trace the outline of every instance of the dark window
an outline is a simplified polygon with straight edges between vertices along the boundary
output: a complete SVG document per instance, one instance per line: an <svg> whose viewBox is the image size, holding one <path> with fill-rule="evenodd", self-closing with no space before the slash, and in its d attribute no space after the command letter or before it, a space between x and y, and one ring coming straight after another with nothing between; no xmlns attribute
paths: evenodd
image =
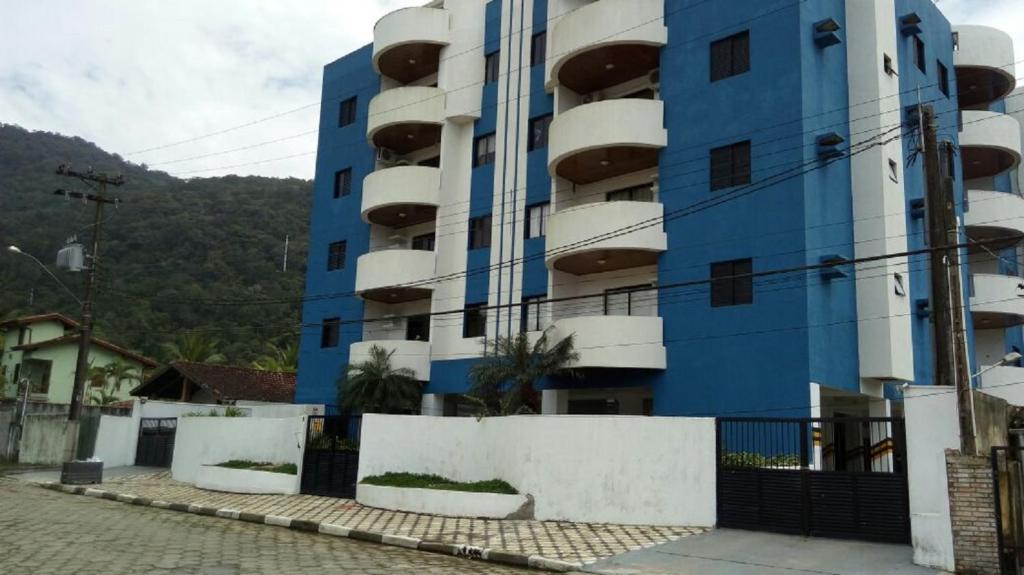
<svg viewBox="0 0 1024 575"><path fill-rule="evenodd" d="M606 194L606 201L610 202L621 201L654 202L654 193L652 185L648 184L636 186L608 192Z"/></svg>
<svg viewBox="0 0 1024 575"><path fill-rule="evenodd" d="M583 399L569 400L567 404L567 413L570 415L618 415L620 411L618 400L609 398L610 399Z"/></svg>
<svg viewBox="0 0 1024 575"><path fill-rule="evenodd" d="M714 149L710 152L711 186L712 191L751 183L751 143L747 141L735 144Z"/></svg>
<svg viewBox="0 0 1024 575"><path fill-rule="evenodd" d="M921 72L927 73L926 61L925 46L924 42L917 36L914 36L914 48L916 65Z"/></svg>
<svg viewBox="0 0 1024 575"><path fill-rule="evenodd" d="M491 214L486 215L469 219L469 234L468 249L490 248L491 244Z"/></svg>
<svg viewBox="0 0 1024 575"><path fill-rule="evenodd" d="M547 316L548 305L545 301L547 295L539 295L537 296L525 297L522 299L521 314L521 331L543 331L549 319Z"/></svg>
<svg viewBox="0 0 1024 575"><path fill-rule="evenodd" d="M883 61L883 68L885 73L891 77L892 76L896 75L896 73L891 56L884 54Z"/></svg>
<svg viewBox="0 0 1024 575"><path fill-rule="evenodd" d="M476 138L474 146L475 155L474 158L474 167L486 165L494 163L496 158L496 135L492 133Z"/></svg>
<svg viewBox="0 0 1024 575"><path fill-rule="evenodd" d="M940 156L941 176L955 179L955 150L952 143L944 140L939 147Z"/></svg>
<svg viewBox="0 0 1024 575"><path fill-rule="evenodd" d="M440 167L440 156L436 156L426 159L422 160L417 164L418 166L433 167Z"/></svg>
<svg viewBox="0 0 1024 575"><path fill-rule="evenodd" d="M940 62L937 61L937 65L939 80L938 82L940 91L948 98L950 94L950 85L948 68Z"/></svg>
<svg viewBox="0 0 1024 575"><path fill-rule="evenodd" d="M546 31L533 35L531 46L531 67L545 64L546 58Z"/></svg>
<svg viewBox="0 0 1024 575"><path fill-rule="evenodd" d="M329 318L323 320L322 324L321 343L321 348L332 348L338 346L340 341L340 318Z"/></svg>
<svg viewBox="0 0 1024 575"><path fill-rule="evenodd" d="M750 71L750 47L749 30L711 43L711 81L713 82Z"/></svg>
<svg viewBox="0 0 1024 575"><path fill-rule="evenodd" d="M334 180L334 190L333 192L334 198L338 198L349 195L351 191L352 176L351 169L347 168L336 172Z"/></svg>
<svg viewBox="0 0 1024 575"><path fill-rule="evenodd" d="M752 271L752 259L747 259L721 262L711 264L711 307L717 307L749 304L753 303L753 279L750 275Z"/></svg>
<svg viewBox="0 0 1024 575"><path fill-rule="evenodd" d="M655 99L656 94L654 90L650 88L646 88L628 94L621 97L624 99L642 99L651 100Z"/></svg>
<svg viewBox="0 0 1024 575"><path fill-rule="evenodd" d="M20 376L28 380L30 392L36 394L47 394L49 389L52 364L51 360L25 359L20 366L22 367Z"/></svg>
<svg viewBox="0 0 1024 575"><path fill-rule="evenodd" d="M481 337L486 335L486 315L485 304L480 303L478 304L470 304L465 307L464 313L463 338Z"/></svg>
<svg viewBox="0 0 1024 575"><path fill-rule="evenodd" d="M552 115L541 116L530 120L529 129L530 137L527 150L531 151L547 147L548 143L549 127L552 120Z"/></svg>
<svg viewBox="0 0 1024 575"><path fill-rule="evenodd" d="M527 239L539 237L546 235L546 226L550 211L550 203L546 202L527 207L524 225L524 238Z"/></svg>
<svg viewBox="0 0 1024 575"><path fill-rule="evenodd" d="M329 245L329 252L327 266L328 271L339 270L345 268L346 250L347 246L346 241L337 241L339 242L334 242Z"/></svg>
<svg viewBox="0 0 1024 575"><path fill-rule="evenodd" d="M14 384L16 389L20 389L20 377L21 363L14 365L13 376L13 380L12 380Z"/></svg>
<svg viewBox="0 0 1024 575"><path fill-rule="evenodd" d="M656 309L657 293L652 284L639 285L609 289L604 291L604 316L656 316Z"/></svg>
<svg viewBox="0 0 1024 575"><path fill-rule="evenodd" d="M18 345L23 345L29 342L27 337L30 331L30 328L24 327L20 327L18 334Z"/></svg>
<svg viewBox="0 0 1024 575"><path fill-rule="evenodd" d="M406 332L406 340L413 341L429 341L430 327L430 316L426 314L421 315L412 316L407 319Z"/></svg>
<svg viewBox="0 0 1024 575"><path fill-rule="evenodd" d="M339 123L339 127L344 127L354 123L356 119L357 105L357 97L353 97L341 102L340 106Z"/></svg>
<svg viewBox="0 0 1024 575"><path fill-rule="evenodd" d="M500 61L500 52L497 51L485 56L485 84L497 82L499 77Z"/></svg>
<svg viewBox="0 0 1024 575"><path fill-rule="evenodd" d="M435 242L436 236L434 232L413 237L411 243L411 248L414 250L429 251L433 251L435 247Z"/></svg>

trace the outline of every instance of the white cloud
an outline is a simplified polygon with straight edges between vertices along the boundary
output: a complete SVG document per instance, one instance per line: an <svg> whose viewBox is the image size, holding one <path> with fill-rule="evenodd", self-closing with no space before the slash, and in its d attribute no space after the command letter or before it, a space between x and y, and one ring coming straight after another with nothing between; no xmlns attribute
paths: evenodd
<svg viewBox="0 0 1024 575"><path fill-rule="evenodd" d="M319 101L323 65L371 41L373 23L382 15L399 7L424 4L423 0L304 0L295 3L276 0L132 0L54 0L48 1L0 0L3 28L0 43L0 122L16 123L30 129L54 131L82 137L121 154L213 132ZM317 147L315 133L256 148L174 164L164 162L227 150L316 130L319 106L314 105L298 112L222 135L127 158L178 174L312 152ZM937 0L940 7L954 23L994 25L1015 34L1019 59L1024 57L1024 0ZM191 174L209 176L229 173L313 177L314 154L284 160Z"/></svg>

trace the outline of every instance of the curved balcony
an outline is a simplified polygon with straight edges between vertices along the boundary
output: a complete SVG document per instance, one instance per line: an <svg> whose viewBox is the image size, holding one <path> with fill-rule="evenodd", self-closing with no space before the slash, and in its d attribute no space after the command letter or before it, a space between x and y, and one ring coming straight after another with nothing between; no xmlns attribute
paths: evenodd
<svg viewBox="0 0 1024 575"><path fill-rule="evenodd" d="M411 369L415 374L416 379L420 381L429 381L430 371L430 342L424 341L390 340L375 340L353 343L350 347L350 356L349 363L356 363L368 360L370 356L370 349L374 346L378 346L390 352L394 352L391 358L391 365L393 369L404 368Z"/></svg>
<svg viewBox="0 0 1024 575"><path fill-rule="evenodd" d="M994 274L972 274L972 292L970 303L975 329L1004 328L1024 324L1024 278Z"/></svg>
<svg viewBox="0 0 1024 575"><path fill-rule="evenodd" d="M549 268L577 275L581 275L656 264L659 254L667 249L667 238L660 220L664 214L664 205L654 202L629 202L623 201L586 204L558 212L552 215L548 223L546 264ZM623 233L623 228L638 226L635 230Z"/></svg>
<svg viewBox="0 0 1024 575"><path fill-rule="evenodd" d="M377 72L403 83L409 83L438 72L441 49L449 44L449 12L441 8L419 7L412 7L391 12L380 19L374 27L373 64Z"/></svg>
<svg viewBox="0 0 1024 575"><path fill-rule="evenodd" d="M994 112L980 111L965 111L962 115L963 126L959 136L965 180L996 176L1019 165L1021 158L1021 130L1019 122L1011 116Z"/></svg>
<svg viewBox="0 0 1024 575"><path fill-rule="evenodd" d="M445 92L437 87L401 87L380 93L372 99L369 106L367 136L372 145L379 148L388 148L400 154L405 154L440 143L442 126L444 122Z"/></svg>
<svg viewBox="0 0 1024 575"><path fill-rule="evenodd" d="M985 249L994 250L1011 246L1019 242L1024 232L1024 198L1014 194L993 191L969 190L968 195L969 210L965 213L966 232L972 240L986 242ZM1005 238L1005 243L1000 240Z"/></svg>
<svg viewBox="0 0 1024 575"><path fill-rule="evenodd" d="M398 303L430 297L433 287L431 282L435 269L435 253L431 251L399 249L366 253L358 258L355 284L357 293L365 299L386 303Z"/></svg>
<svg viewBox="0 0 1024 575"><path fill-rule="evenodd" d="M558 341L575 333L575 348L579 355L578 361L572 364L572 368L619 368L666 369L666 352L663 342L663 326L661 317L629 316L584 316L557 320L554 324L552 341Z"/></svg>
<svg viewBox="0 0 1024 575"><path fill-rule="evenodd" d="M980 388L1007 388L1011 386L1017 386L1020 382L1024 382L1024 368L1010 365L1005 366L983 366L978 370L984 372L980 375Z"/></svg>
<svg viewBox="0 0 1024 575"><path fill-rule="evenodd" d="M658 166L659 151L667 145L667 131L663 128L664 103L656 100L622 99L596 102L579 106L557 116L550 125L549 148L549 172L577 184L586 184Z"/></svg>
<svg viewBox="0 0 1024 575"><path fill-rule="evenodd" d="M958 89L958 102L963 108L987 105L1008 95L1015 88L1015 56L1013 40L1007 33L994 28L983 26L958 26L953 28L959 37L959 50L954 54Z"/></svg>
<svg viewBox="0 0 1024 575"><path fill-rule="evenodd" d="M364 179L361 215L365 222L396 228L414 225L434 220L440 201L440 168L417 166L400 166L373 172Z"/></svg>
<svg viewBox="0 0 1024 575"><path fill-rule="evenodd" d="M557 83L567 87L580 94L595 92L641 76L659 67L660 50L667 42L667 29L664 24L664 0L599 0L574 10L560 19L552 32L550 53L557 56L548 62L546 82L550 89Z"/></svg>

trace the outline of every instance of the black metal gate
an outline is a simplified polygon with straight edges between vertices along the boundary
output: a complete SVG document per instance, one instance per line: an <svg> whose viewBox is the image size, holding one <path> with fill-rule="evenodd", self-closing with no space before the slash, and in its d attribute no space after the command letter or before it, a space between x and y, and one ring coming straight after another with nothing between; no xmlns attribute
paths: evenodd
<svg viewBox="0 0 1024 575"><path fill-rule="evenodd" d="M139 435L135 461L138 466L162 467L169 468L172 462L177 418L142 418L140 422Z"/></svg>
<svg viewBox="0 0 1024 575"><path fill-rule="evenodd" d="M358 441L361 418L342 415L329 415L325 416L309 416L307 423L306 437L301 484L301 493L352 499L355 497L359 458Z"/></svg>
<svg viewBox="0 0 1024 575"><path fill-rule="evenodd" d="M1000 558L1001 573L1017 575L1024 574L1024 447L993 447L991 455L995 514Z"/></svg>
<svg viewBox="0 0 1024 575"><path fill-rule="evenodd" d="M900 543L910 543L909 507L905 458L905 428L902 418L721 418L717 420L717 493L719 526L809 536Z"/></svg>

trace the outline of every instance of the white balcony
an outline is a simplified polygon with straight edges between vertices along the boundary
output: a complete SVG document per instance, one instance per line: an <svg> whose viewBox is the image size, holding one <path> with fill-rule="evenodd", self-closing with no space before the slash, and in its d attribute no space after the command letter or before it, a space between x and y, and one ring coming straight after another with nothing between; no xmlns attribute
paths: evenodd
<svg viewBox="0 0 1024 575"><path fill-rule="evenodd" d="M965 111L962 115L963 126L959 136L959 142L962 152L964 175L965 180L995 176L1018 166L1021 160L1021 128L1019 122L1010 115L984 111Z"/></svg>
<svg viewBox="0 0 1024 575"><path fill-rule="evenodd" d="M667 42L667 29L664 24L664 0L599 0L574 10L560 19L552 32L549 54L553 55L546 65L546 84L549 89L560 83L580 94L591 93L641 76L659 67L660 50Z"/></svg>
<svg viewBox="0 0 1024 575"><path fill-rule="evenodd" d="M390 340L379 340L353 343L350 347L350 363L356 363L370 359L370 351L373 346L378 346L393 353L391 357L391 365L393 369L404 368L411 369L415 374L416 379L422 381L429 381L430 373L430 342L424 341Z"/></svg>
<svg viewBox="0 0 1024 575"><path fill-rule="evenodd" d="M363 221L393 228L399 228L434 220L440 203L440 168L417 166L400 166L373 172L364 179L361 214Z"/></svg>
<svg viewBox="0 0 1024 575"><path fill-rule="evenodd" d="M1015 56L1013 40L1007 33L995 28L971 25L954 27L954 32L958 35L959 49L954 53L958 87L959 91L958 98L961 107L970 107L989 104L1008 95L1015 88Z"/></svg>
<svg viewBox="0 0 1024 575"><path fill-rule="evenodd" d="M659 151L667 145L667 131L663 126L664 106L662 101L639 99L617 99L590 103L579 106L557 116L550 125L549 148L549 172L577 184L586 184L658 166Z"/></svg>
<svg viewBox="0 0 1024 575"><path fill-rule="evenodd" d="M994 274L976 274L971 275L972 291L970 306L976 329L1004 328L1024 324L1024 278Z"/></svg>
<svg viewBox="0 0 1024 575"><path fill-rule="evenodd" d="M367 253L357 258L356 283L356 292L365 299L386 303L398 303L427 298L432 294L435 269L435 253L430 251L403 249L393 249Z"/></svg>
<svg viewBox="0 0 1024 575"><path fill-rule="evenodd" d="M408 83L438 72L441 49L450 43L449 35L450 17L449 12L441 8L423 7L412 7L391 12L380 19L374 27L373 64L378 73L392 78L402 83Z"/></svg>
<svg viewBox="0 0 1024 575"><path fill-rule="evenodd" d="M422 86L408 86L385 91L380 93L372 99L369 106L367 136L372 145L379 148L388 148L400 154L405 154L440 143L441 131L444 122L445 106L445 92L439 88Z"/></svg>
<svg viewBox="0 0 1024 575"><path fill-rule="evenodd" d="M559 319L554 323L551 343L556 342L575 333L575 348L580 357L571 367L577 368L613 368L666 369L666 352L663 342L663 325L661 317L631 316L609 316L597 315Z"/></svg>
<svg viewBox="0 0 1024 575"><path fill-rule="evenodd" d="M989 242L985 247L991 250L1016 244L1024 233L1024 198L1015 194L981 190L969 190L968 195L969 210L965 214L965 224L967 233L972 240ZM1006 243L997 240L1006 238Z"/></svg>
<svg viewBox="0 0 1024 575"><path fill-rule="evenodd" d="M546 244L547 252L545 260L548 268L579 275L595 273L655 264L659 254L667 249L667 237L663 230L662 218L664 214L664 205L654 202L623 202L595 202L559 211L552 215L548 223ZM635 230L625 231L628 226L636 226Z"/></svg>

